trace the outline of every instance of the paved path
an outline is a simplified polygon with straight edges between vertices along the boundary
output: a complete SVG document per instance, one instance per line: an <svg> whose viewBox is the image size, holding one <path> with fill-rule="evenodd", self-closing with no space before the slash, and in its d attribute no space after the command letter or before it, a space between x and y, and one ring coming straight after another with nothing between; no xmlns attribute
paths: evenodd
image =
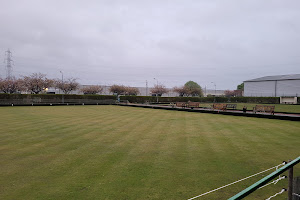
<svg viewBox="0 0 300 200"><path fill-rule="evenodd" d="M237 116L252 117L263 118L276 119L287 120L296 121L300 121L300 114L284 113L274 113L274 115L273 115L269 113L265 113L257 112L259 113L254 113L251 111L247 111L246 113L242 113L244 112L240 110L226 110L224 111L220 110L216 110L205 108L193 108L195 109L187 108L173 107L168 105L164 105L136 104L129 103L129 104L122 103L118 105L125 106L139 107L148 108L158 109L175 110L182 111L195 112L210 113L215 114L232 115Z"/></svg>

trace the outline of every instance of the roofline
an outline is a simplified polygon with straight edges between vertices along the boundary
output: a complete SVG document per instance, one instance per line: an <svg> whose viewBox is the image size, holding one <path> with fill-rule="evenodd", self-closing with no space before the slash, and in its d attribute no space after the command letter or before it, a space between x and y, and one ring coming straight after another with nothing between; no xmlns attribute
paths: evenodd
<svg viewBox="0 0 300 200"><path fill-rule="evenodd" d="M259 82L272 81L279 81L292 80L300 80L300 78L296 78L298 79L283 79L277 80L279 79L269 80L248 80L242 82Z"/></svg>

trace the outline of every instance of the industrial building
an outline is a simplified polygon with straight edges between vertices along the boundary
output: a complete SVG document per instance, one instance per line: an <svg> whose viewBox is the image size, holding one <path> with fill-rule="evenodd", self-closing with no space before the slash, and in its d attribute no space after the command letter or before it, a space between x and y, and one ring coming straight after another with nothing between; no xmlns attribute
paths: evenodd
<svg viewBox="0 0 300 200"><path fill-rule="evenodd" d="M250 80L244 81L244 96L253 97L298 97L300 94L300 74L290 74L292 75L287 75L267 76Z"/></svg>

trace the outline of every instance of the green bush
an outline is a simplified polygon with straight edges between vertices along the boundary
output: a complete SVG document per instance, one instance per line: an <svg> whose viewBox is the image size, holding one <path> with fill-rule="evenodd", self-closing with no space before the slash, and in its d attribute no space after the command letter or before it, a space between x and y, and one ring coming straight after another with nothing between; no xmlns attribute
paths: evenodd
<svg viewBox="0 0 300 200"><path fill-rule="evenodd" d="M269 104L267 103L274 104L279 104L280 102L280 98L278 97L230 97L232 98L224 97L158 97L158 101L164 103L179 102L186 102L190 101L194 102L209 103L213 102L222 103L226 103L230 102L235 103L262 103ZM129 102L136 103L154 102L156 102L157 101L156 97L150 96L120 96L121 100L128 100Z"/></svg>
<svg viewBox="0 0 300 200"><path fill-rule="evenodd" d="M230 100L230 102L243 103L255 103L272 104L279 104L280 102L280 98L278 97L231 97Z"/></svg>

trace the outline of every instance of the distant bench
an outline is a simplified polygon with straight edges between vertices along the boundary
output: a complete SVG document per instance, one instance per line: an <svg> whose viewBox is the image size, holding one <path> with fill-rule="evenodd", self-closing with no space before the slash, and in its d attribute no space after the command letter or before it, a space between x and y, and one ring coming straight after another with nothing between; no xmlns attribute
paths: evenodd
<svg viewBox="0 0 300 200"><path fill-rule="evenodd" d="M237 104L230 104L218 103L214 103L213 105L213 109L218 110L227 110L231 109L235 110L237 106Z"/></svg>
<svg viewBox="0 0 300 200"><path fill-rule="evenodd" d="M220 103L214 103L213 105L213 109L216 110L226 110L226 104Z"/></svg>
<svg viewBox="0 0 300 200"><path fill-rule="evenodd" d="M270 114L274 115L275 106L269 106L261 105L257 105L253 108L253 112L255 113L257 112L272 113Z"/></svg>
<svg viewBox="0 0 300 200"><path fill-rule="evenodd" d="M187 107L191 108L191 109L195 108L199 108L200 103L198 102L188 102Z"/></svg>
<svg viewBox="0 0 300 200"><path fill-rule="evenodd" d="M198 108L200 104L199 102L176 102L176 107L189 108L193 109L194 108Z"/></svg>
<svg viewBox="0 0 300 200"><path fill-rule="evenodd" d="M187 103L185 102L176 102L176 107L180 107L185 108Z"/></svg>
<svg viewBox="0 0 300 200"><path fill-rule="evenodd" d="M226 104L226 109L231 109L236 110L237 106L237 104Z"/></svg>

